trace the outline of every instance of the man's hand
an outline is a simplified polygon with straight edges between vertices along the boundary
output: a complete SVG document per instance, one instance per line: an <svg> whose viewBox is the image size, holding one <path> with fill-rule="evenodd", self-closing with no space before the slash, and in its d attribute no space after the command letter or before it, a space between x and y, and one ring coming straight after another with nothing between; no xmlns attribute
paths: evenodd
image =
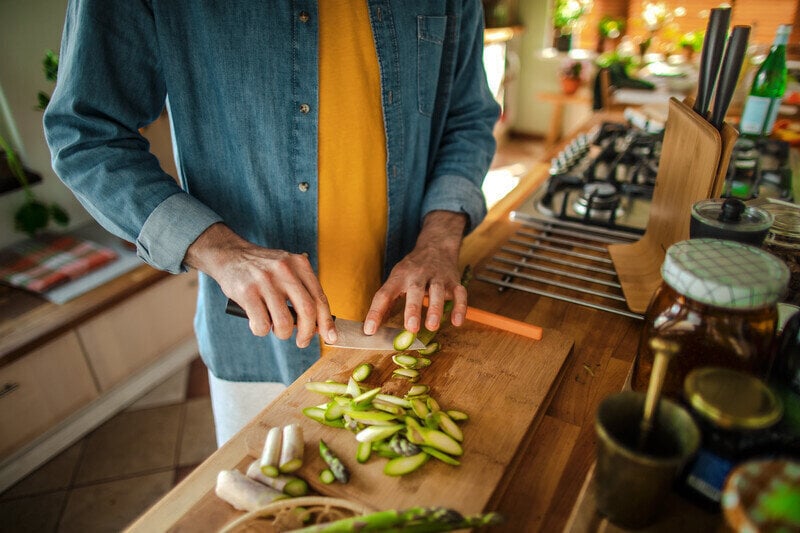
<svg viewBox="0 0 800 533"><path fill-rule="evenodd" d="M251 330L255 335L264 336L272 329L277 337L284 340L291 337L294 327L294 321L285 302L290 301L297 314L297 346L303 348L309 345L312 338L318 331L328 343L335 342L336 332L327 299L307 258L303 255L259 247L243 239L222 223L217 223L208 228L188 249L185 258L186 264L207 274L217 281L225 295L237 302L247 313Z"/></svg>
<svg viewBox="0 0 800 533"><path fill-rule="evenodd" d="M419 331L422 317L422 302L427 290L429 300L428 309L425 319L425 327L433 332L439 328L445 301L452 299L454 304L451 314L452 325L460 326L463 322L467 306L467 290L461 285L458 267L458 255L467 218L465 214L446 211L433 211L426 216L414 249L394 267L388 279L375 295L366 318L364 332L372 335L383 320L393 304L400 296L405 295L404 328L415 333Z"/></svg>

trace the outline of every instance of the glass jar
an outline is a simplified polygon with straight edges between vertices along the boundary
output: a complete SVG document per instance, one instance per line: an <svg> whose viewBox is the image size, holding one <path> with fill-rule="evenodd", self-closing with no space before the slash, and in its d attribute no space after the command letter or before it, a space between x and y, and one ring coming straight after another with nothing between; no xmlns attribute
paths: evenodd
<svg viewBox="0 0 800 533"><path fill-rule="evenodd" d="M774 221L763 243L763 248L776 256L785 262L791 273L788 290L782 301L791 304L800 306L800 207L786 202L771 201L759 206L774 215Z"/></svg>
<svg viewBox="0 0 800 533"><path fill-rule="evenodd" d="M699 503L706 504L713 509L718 509L724 482L733 467L744 461L757 457L771 456L781 445L781 439L770 430L781 420L783 412L782 405L773 392L764 382L750 375L726 368L703 367L691 371L684 382L684 396L691 413L701 432L701 447L694 459L687 467L682 478L682 491Z"/></svg>
<svg viewBox="0 0 800 533"><path fill-rule="evenodd" d="M650 347L650 339L658 337L675 342L679 348L668 364L662 393L676 399L680 398L684 380L692 369L702 366L715 366L731 368L766 378L771 361L777 318L777 301L785 289L789 275L787 267L773 255L753 246L733 241L712 239L691 239L674 244L668 249L661 270L663 281L650 302L640 340L638 354L633 366L632 387L638 391L646 391L652 369L654 355Z"/></svg>

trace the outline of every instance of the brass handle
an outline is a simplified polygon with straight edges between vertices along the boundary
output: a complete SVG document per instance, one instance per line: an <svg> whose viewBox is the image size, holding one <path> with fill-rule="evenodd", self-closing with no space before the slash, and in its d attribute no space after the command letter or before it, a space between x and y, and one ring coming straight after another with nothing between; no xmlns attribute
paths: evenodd
<svg viewBox="0 0 800 533"><path fill-rule="evenodd" d="M0 389L0 399L10 394L19 388L20 384L16 382L6 382Z"/></svg>

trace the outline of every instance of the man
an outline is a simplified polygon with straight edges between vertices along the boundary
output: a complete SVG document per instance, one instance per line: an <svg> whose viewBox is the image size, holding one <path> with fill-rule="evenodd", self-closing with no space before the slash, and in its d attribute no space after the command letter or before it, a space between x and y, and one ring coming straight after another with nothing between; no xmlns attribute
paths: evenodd
<svg viewBox="0 0 800 533"><path fill-rule="evenodd" d="M319 357L318 334L331 343L337 337L331 314L365 321L365 334L373 333L398 298L405 296L404 326L414 332L422 325L422 298L430 296L424 325L437 330L445 300L453 299L452 324L461 325L466 308L466 290L460 286L457 259L462 236L481 222L486 206L479 188L495 149L491 131L499 110L488 89L482 62L482 14L479 0L406 1L362 0L198 2L194 0L73 0L68 9L60 58L59 81L43 120L55 170L94 217L115 234L136 243L138 255L152 266L175 274L193 267L201 272L195 326L201 354L209 370L218 441L222 443ZM180 185L162 171L137 130L156 118L166 102L170 114ZM227 296L242 305L250 319L246 322L223 314ZM297 310L295 326L286 302Z"/></svg>

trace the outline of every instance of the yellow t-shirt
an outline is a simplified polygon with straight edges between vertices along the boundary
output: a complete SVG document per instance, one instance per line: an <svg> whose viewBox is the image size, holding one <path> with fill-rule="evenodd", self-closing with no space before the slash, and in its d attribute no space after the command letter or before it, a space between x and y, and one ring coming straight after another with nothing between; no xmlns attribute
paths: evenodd
<svg viewBox="0 0 800 533"><path fill-rule="evenodd" d="M381 101L380 72L365 0L319 0L319 112L318 149L319 189L318 193L319 267L320 282L329 300L333 314L346 319L363 320L376 290L380 287L387 226L387 189L385 137Z"/></svg>

